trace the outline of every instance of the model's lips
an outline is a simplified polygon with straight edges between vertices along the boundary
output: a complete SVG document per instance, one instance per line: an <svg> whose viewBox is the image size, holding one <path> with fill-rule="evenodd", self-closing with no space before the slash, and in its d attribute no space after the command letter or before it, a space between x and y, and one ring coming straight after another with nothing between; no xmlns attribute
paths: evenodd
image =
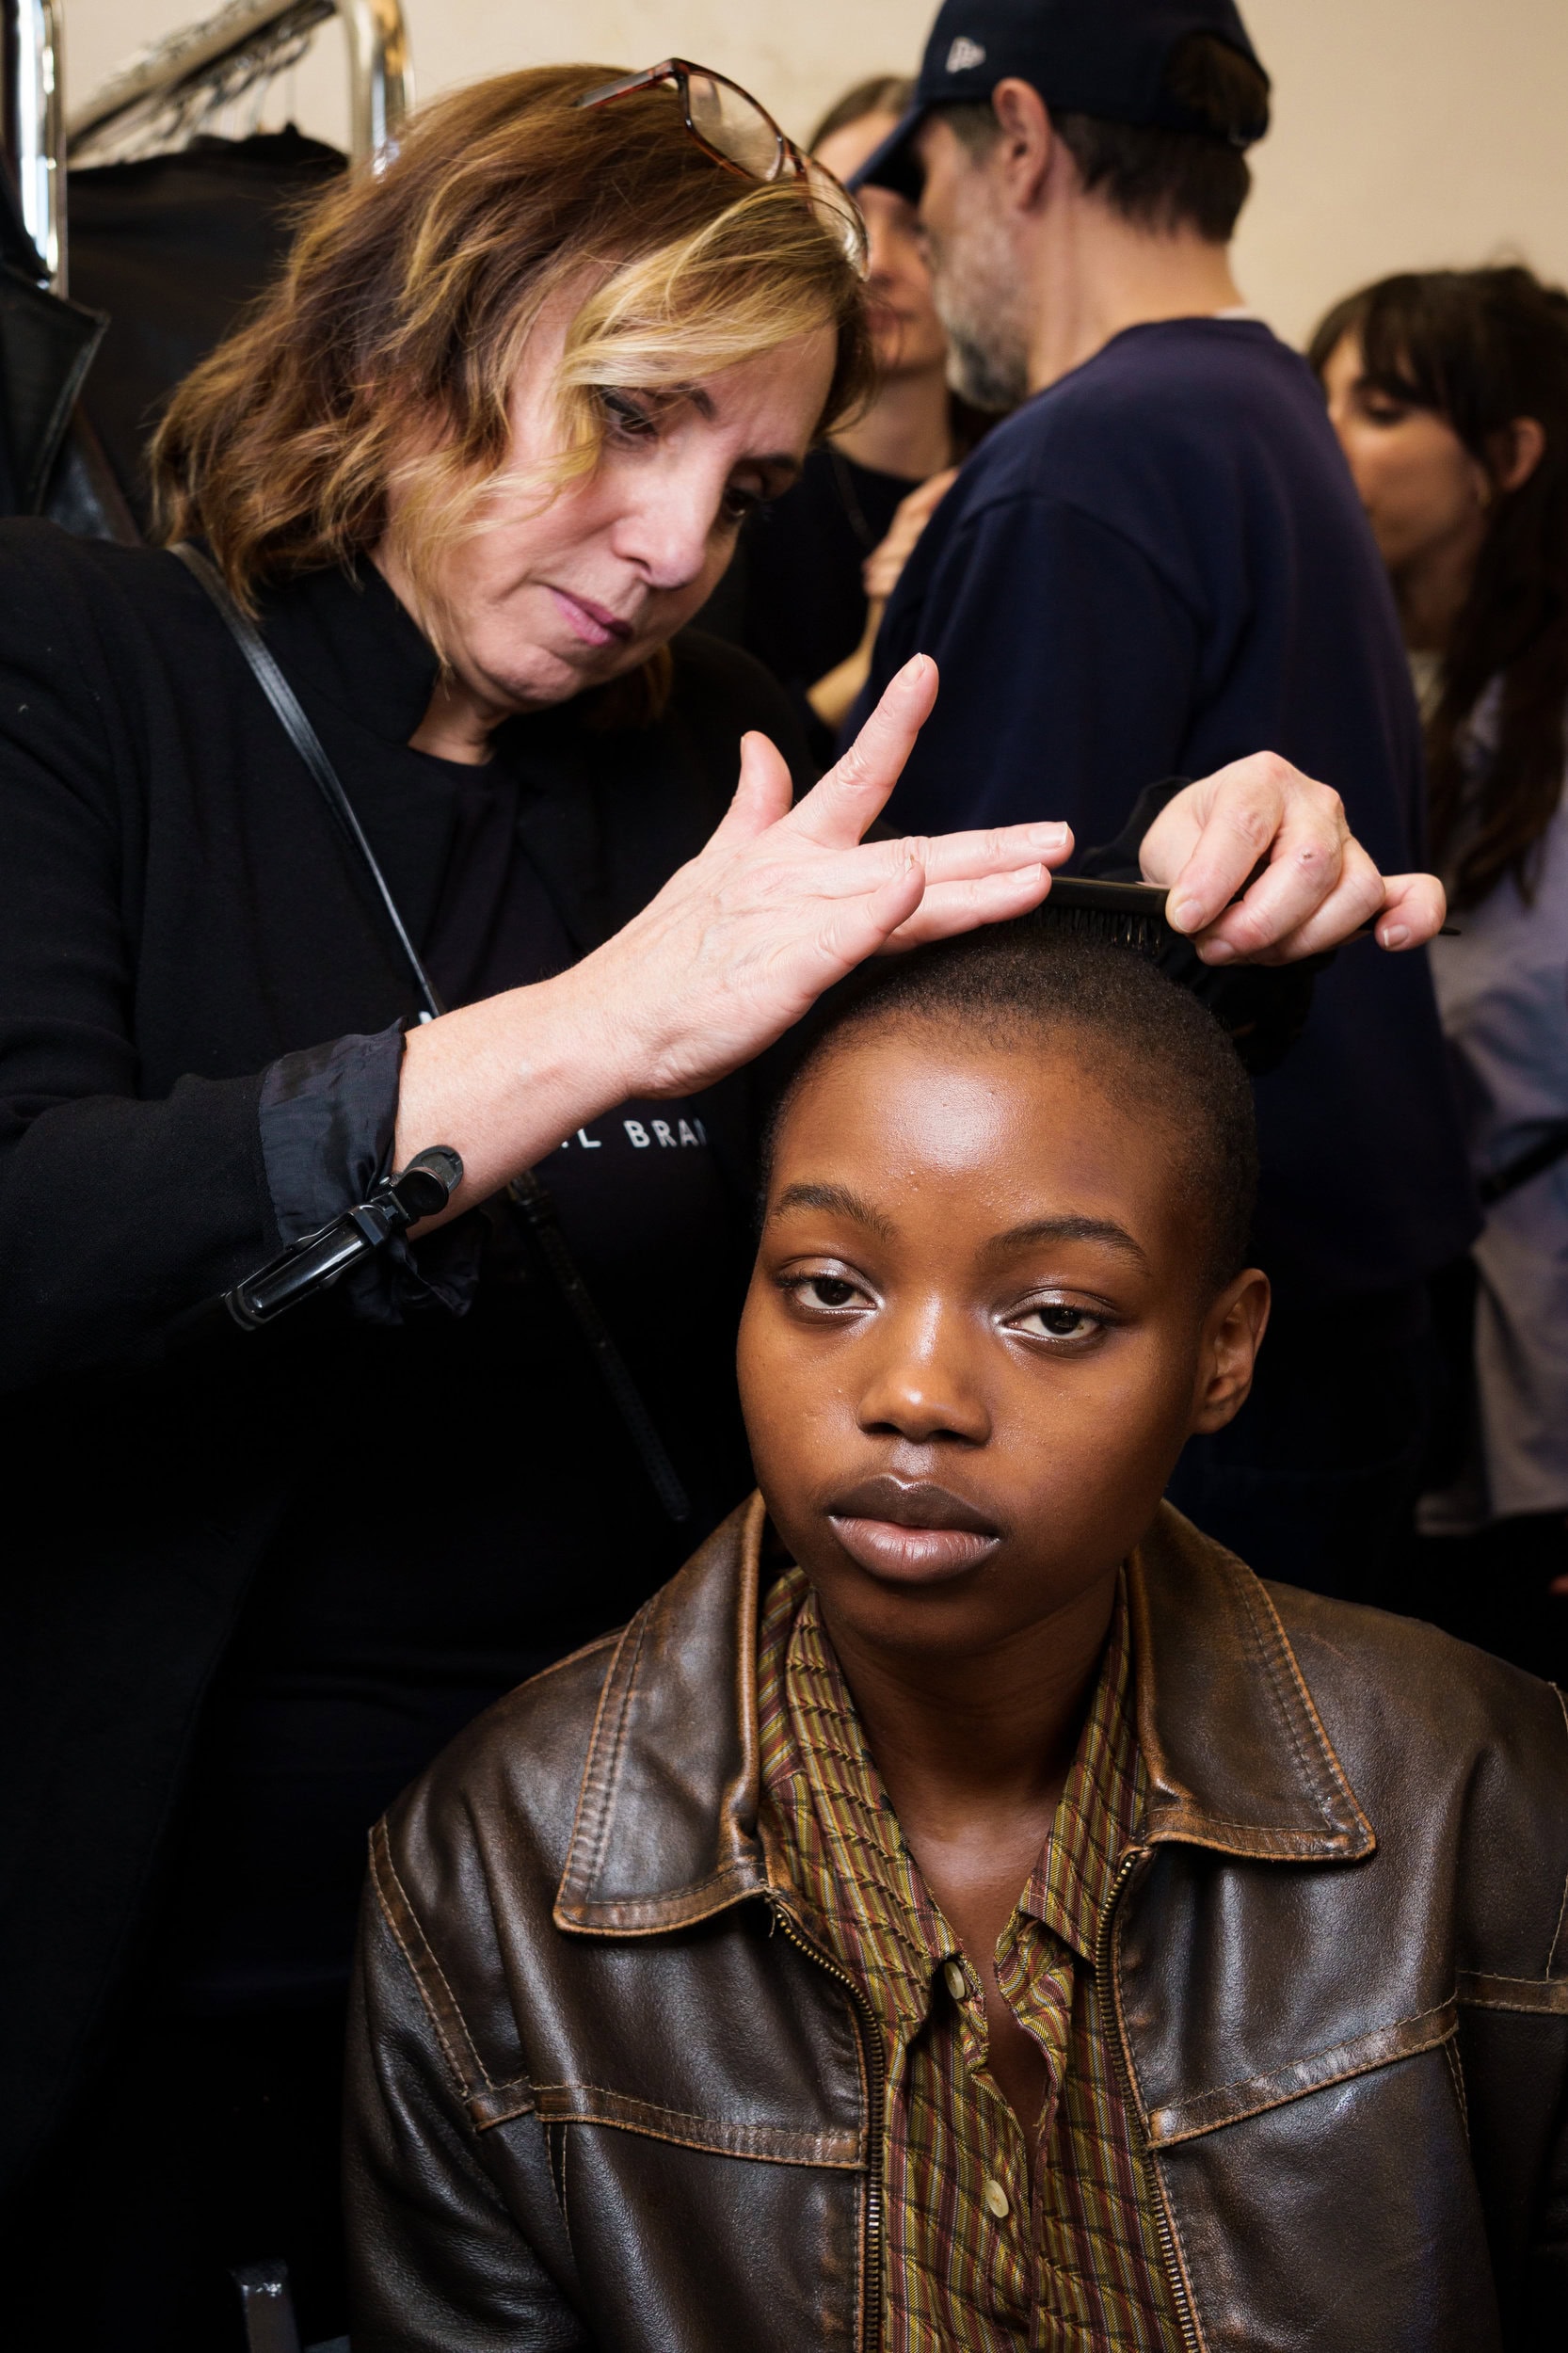
<svg viewBox="0 0 1568 2353"><path fill-rule="evenodd" d="M862 1482L829 1504L828 1516L840 1545L855 1561L871 1574L915 1581L940 1581L971 1569L989 1557L1002 1541L1002 1529L978 1508L934 1482L904 1481L885 1473Z"/></svg>
<svg viewBox="0 0 1568 2353"><path fill-rule="evenodd" d="M552 584L551 591L568 622L583 642L596 647L630 640L633 633L632 624L593 600Z"/></svg>

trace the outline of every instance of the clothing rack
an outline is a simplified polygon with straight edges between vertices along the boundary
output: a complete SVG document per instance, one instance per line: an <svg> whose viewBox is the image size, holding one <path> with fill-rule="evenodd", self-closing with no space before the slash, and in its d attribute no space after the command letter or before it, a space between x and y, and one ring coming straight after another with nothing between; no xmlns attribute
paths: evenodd
<svg viewBox="0 0 1568 2353"><path fill-rule="evenodd" d="M318 26L335 13L347 36L350 86L350 153L355 162L374 161L394 138L414 97L408 42L401 0L230 0L216 14L168 36L132 58L66 120L66 148L71 160L84 162L136 122L169 120L175 129L200 121L211 108L268 79L301 54ZM54 0L6 0L7 5L49 10Z"/></svg>
<svg viewBox="0 0 1568 2353"><path fill-rule="evenodd" d="M61 16L56 0L0 0L0 36L4 51L0 72L5 97L4 146L14 168L22 219L42 265L43 280L56 294L65 294L67 274L62 124L63 70Z"/></svg>

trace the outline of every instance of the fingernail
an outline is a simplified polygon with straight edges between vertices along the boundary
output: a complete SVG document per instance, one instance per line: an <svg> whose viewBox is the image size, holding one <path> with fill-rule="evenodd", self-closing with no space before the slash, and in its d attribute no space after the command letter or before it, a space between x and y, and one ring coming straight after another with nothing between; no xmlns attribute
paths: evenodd
<svg viewBox="0 0 1568 2353"><path fill-rule="evenodd" d="M1184 930L1191 928L1197 917L1199 911L1198 903L1190 897L1184 897L1167 901L1166 918L1176 929Z"/></svg>
<svg viewBox="0 0 1568 2353"><path fill-rule="evenodd" d="M1379 935L1380 943L1384 949L1395 950L1405 945L1411 936L1407 925L1394 924L1385 927Z"/></svg>
<svg viewBox="0 0 1568 2353"><path fill-rule="evenodd" d="M1035 840L1054 845L1060 844L1068 838L1070 829L1064 822L1041 822L1032 825L1029 830Z"/></svg>
<svg viewBox="0 0 1568 2353"><path fill-rule="evenodd" d="M1230 943L1223 939L1216 939L1204 946L1200 952L1204 961L1211 965L1224 965L1235 959L1237 952Z"/></svg>

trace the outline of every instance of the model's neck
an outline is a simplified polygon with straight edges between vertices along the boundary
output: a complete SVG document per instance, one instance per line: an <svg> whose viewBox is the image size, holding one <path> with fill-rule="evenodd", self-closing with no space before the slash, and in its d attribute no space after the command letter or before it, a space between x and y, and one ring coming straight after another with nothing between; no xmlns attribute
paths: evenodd
<svg viewBox="0 0 1568 2353"><path fill-rule="evenodd" d="M943 365L886 377L868 411L833 437L835 446L855 463L913 482L924 480L952 463L950 399Z"/></svg>
<svg viewBox="0 0 1568 2353"><path fill-rule="evenodd" d="M1030 392L1039 392L1091 358L1117 334L1133 326L1181 317L1208 316L1241 305L1226 246L1208 243L1189 231L1156 235L1128 223L1095 199L1081 199L1047 208L1038 220L1027 261L1032 327L1027 349Z"/></svg>
<svg viewBox="0 0 1568 2353"><path fill-rule="evenodd" d="M1115 1571L1046 1620L974 1655L912 1652L867 1642L824 1612L824 1620L854 1697L866 1738L901 1820L929 1824L1014 1811L1043 1798L1054 1802L1075 1751L1099 1667L1116 1597Z"/></svg>

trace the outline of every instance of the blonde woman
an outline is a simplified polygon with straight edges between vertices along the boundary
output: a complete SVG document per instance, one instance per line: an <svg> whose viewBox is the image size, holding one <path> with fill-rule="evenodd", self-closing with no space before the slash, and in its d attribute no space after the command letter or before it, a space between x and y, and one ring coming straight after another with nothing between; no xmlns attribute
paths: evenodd
<svg viewBox="0 0 1568 2353"><path fill-rule="evenodd" d="M931 664L911 662L847 759L808 794L788 705L745 656L676 634L725 568L741 518L784 487L867 382L858 216L744 93L694 67L623 78L566 67L481 84L422 117L388 170L326 195L273 294L175 399L155 460L167 533L187 554L78 543L40 523L0 532L0 1292L8 1493L34 1530L11 1554L5 1593L4 2164L15 2184L7 2313L17 2344L207 2352L233 2332L228 2265L282 2252L293 2265L307 2340L340 2328L333 2222L338 2044L365 1826L459 1723L502 1690L627 1616L747 1483L730 1388L734 1313L749 1217L747 1062L866 954L1028 907L1069 846L1059 826L860 847L936 690ZM1440 920L1425 882L1385 889L1320 790L1268 762L1193 788L1160 822L1195 917L1308 952L1385 905L1418 930ZM360 1262L259 1330L201 1309L323 1226ZM434 1146L462 1159L446 1219L392 1239L383 1180ZM1272 835L1275 878L1250 907L1222 912Z"/></svg>

